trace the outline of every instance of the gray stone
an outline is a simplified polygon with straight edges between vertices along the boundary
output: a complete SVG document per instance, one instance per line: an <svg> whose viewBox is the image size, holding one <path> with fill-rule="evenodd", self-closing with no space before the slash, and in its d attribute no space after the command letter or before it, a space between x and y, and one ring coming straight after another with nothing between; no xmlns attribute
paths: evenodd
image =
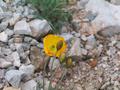
<svg viewBox="0 0 120 90"><path fill-rule="evenodd" d="M2 1L4 0L0 0L0 7L3 7L1 8L6 7L6 3L4 2Z"/></svg>
<svg viewBox="0 0 120 90"><path fill-rule="evenodd" d="M96 40L94 36L95 35L91 35L87 37L86 48L87 49L92 49L96 47Z"/></svg>
<svg viewBox="0 0 120 90"><path fill-rule="evenodd" d="M77 33L74 31L72 31L71 34L74 35Z"/></svg>
<svg viewBox="0 0 120 90"><path fill-rule="evenodd" d="M81 39L84 41L87 41L87 37L85 35L81 35Z"/></svg>
<svg viewBox="0 0 120 90"><path fill-rule="evenodd" d="M0 51L0 57L3 58L4 58L5 55ZM0 47L0 49L1 49L1 48Z"/></svg>
<svg viewBox="0 0 120 90"><path fill-rule="evenodd" d="M24 10L23 6L20 6L20 4L16 10L16 13L18 13L22 14L24 11Z"/></svg>
<svg viewBox="0 0 120 90"><path fill-rule="evenodd" d="M24 63L26 59L28 55L27 55L23 52L24 53L20 53L19 55L21 59L21 63L23 61Z"/></svg>
<svg viewBox="0 0 120 90"><path fill-rule="evenodd" d="M41 76L40 76L35 79L38 83L39 81L39 83L42 87L44 85L45 90L49 90L50 80L49 82L48 78L44 78L44 83L43 81L43 77ZM41 87L37 86L37 90L41 89L39 88Z"/></svg>
<svg viewBox="0 0 120 90"><path fill-rule="evenodd" d="M110 42L108 46L112 46L116 45L117 41L117 40L112 39L111 42L111 44Z"/></svg>
<svg viewBox="0 0 120 90"><path fill-rule="evenodd" d="M76 33L75 36L75 37L80 38L81 34L80 33Z"/></svg>
<svg viewBox="0 0 120 90"><path fill-rule="evenodd" d="M23 14L25 17L29 15L29 13L30 9L26 6L25 5Z"/></svg>
<svg viewBox="0 0 120 90"><path fill-rule="evenodd" d="M91 13L93 12L89 11L86 16L86 17L90 22L94 20L97 16L97 14L95 13Z"/></svg>
<svg viewBox="0 0 120 90"><path fill-rule="evenodd" d="M24 40L24 42L29 43L33 40L32 39L31 37L25 37Z"/></svg>
<svg viewBox="0 0 120 90"><path fill-rule="evenodd" d="M108 82L104 82L106 83L102 85L101 88L102 90L106 88L109 84L110 86L110 84L109 80Z"/></svg>
<svg viewBox="0 0 120 90"><path fill-rule="evenodd" d="M0 8L0 12L4 13L3 12L3 11L1 7Z"/></svg>
<svg viewBox="0 0 120 90"><path fill-rule="evenodd" d="M81 0L77 2L77 7L78 9L82 9L86 7L85 6L89 0Z"/></svg>
<svg viewBox="0 0 120 90"><path fill-rule="evenodd" d="M31 76L33 73L34 75L35 68L32 64L30 65L22 65L19 69L19 70L24 72L26 75Z"/></svg>
<svg viewBox="0 0 120 90"><path fill-rule="evenodd" d="M118 90L120 89L116 86L112 87L115 89L113 90Z"/></svg>
<svg viewBox="0 0 120 90"><path fill-rule="evenodd" d="M13 63L9 62L2 58L0 58L0 68L7 68L11 66L12 64Z"/></svg>
<svg viewBox="0 0 120 90"><path fill-rule="evenodd" d="M69 56L81 56L81 48L80 39L78 38L77 37L74 41L74 42L69 52Z"/></svg>
<svg viewBox="0 0 120 90"><path fill-rule="evenodd" d="M117 42L116 46L119 50L120 48L120 42Z"/></svg>
<svg viewBox="0 0 120 90"><path fill-rule="evenodd" d="M14 87L18 88L20 85L21 81L24 77L25 75L23 71L15 70L11 70L7 71L5 75L5 79Z"/></svg>
<svg viewBox="0 0 120 90"><path fill-rule="evenodd" d="M14 43L16 49L19 53L20 48L22 47L22 43Z"/></svg>
<svg viewBox="0 0 120 90"><path fill-rule="evenodd" d="M0 89L2 90L4 86L4 84L2 83L0 83Z"/></svg>
<svg viewBox="0 0 120 90"><path fill-rule="evenodd" d="M4 89L2 90L22 90L20 88L8 87L4 87Z"/></svg>
<svg viewBox="0 0 120 90"><path fill-rule="evenodd" d="M12 37L14 33L14 31L9 29L6 29L5 32L9 37Z"/></svg>
<svg viewBox="0 0 120 90"><path fill-rule="evenodd" d="M5 32L1 32L0 35L0 41L5 42L9 41L8 40L8 36Z"/></svg>
<svg viewBox="0 0 120 90"><path fill-rule="evenodd" d="M5 55L5 60L9 62L14 62L14 60L11 54L6 56Z"/></svg>
<svg viewBox="0 0 120 90"><path fill-rule="evenodd" d="M27 65L31 64L30 58L28 56L25 61L26 66Z"/></svg>
<svg viewBox="0 0 120 90"><path fill-rule="evenodd" d="M13 17L9 20L10 27L11 26L15 25L16 22L19 21L20 17L21 19L21 15L18 13L13 13Z"/></svg>
<svg viewBox="0 0 120 90"><path fill-rule="evenodd" d="M82 48L81 51L81 52L83 55L87 55L88 51L87 50Z"/></svg>
<svg viewBox="0 0 120 90"><path fill-rule="evenodd" d="M9 55L12 53L11 49L3 47L2 49L1 47L1 51L3 54L8 56Z"/></svg>
<svg viewBox="0 0 120 90"><path fill-rule="evenodd" d="M94 13L98 14L96 18L93 20L91 24L92 24L92 28L93 26L96 30L97 31L101 30L106 27L120 25L120 10L119 12L120 7L116 5L110 3L104 0L89 0L85 7L86 11L90 11ZM115 31L114 29L113 31Z"/></svg>
<svg viewBox="0 0 120 90"><path fill-rule="evenodd" d="M31 80L25 83L21 86L21 90L36 90L37 84L38 83L33 80Z"/></svg>
<svg viewBox="0 0 120 90"><path fill-rule="evenodd" d="M4 69L0 69L0 79L4 78L5 72L5 70Z"/></svg>
<svg viewBox="0 0 120 90"><path fill-rule="evenodd" d="M8 43L9 45L14 43L14 38L12 38L8 40Z"/></svg>
<svg viewBox="0 0 120 90"><path fill-rule="evenodd" d="M13 43L9 45L10 49L13 51L17 50L16 49L15 45Z"/></svg>
<svg viewBox="0 0 120 90"><path fill-rule="evenodd" d="M21 63L20 61L20 57L18 53L19 52L13 52L12 55L14 61L13 64L15 66L20 67Z"/></svg>
<svg viewBox="0 0 120 90"><path fill-rule="evenodd" d="M12 13L8 12L0 12L0 20L3 19L10 19L12 17Z"/></svg>
<svg viewBox="0 0 120 90"><path fill-rule="evenodd" d="M98 35L101 36L105 38L107 37L111 37L115 35L116 33L116 35L119 34L120 34L120 28L119 30L120 26L116 25L114 26L109 26L104 28L97 32Z"/></svg>
<svg viewBox="0 0 120 90"><path fill-rule="evenodd" d="M22 46L25 52L26 51L30 49L30 44L26 43L23 43Z"/></svg>
<svg viewBox="0 0 120 90"><path fill-rule="evenodd" d="M73 37L73 35L72 34L64 33L61 35L66 41L70 41Z"/></svg>
<svg viewBox="0 0 120 90"><path fill-rule="evenodd" d="M35 46L39 44L39 42L37 40L33 39L32 40L30 43L31 45L35 45Z"/></svg>
<svg viewBox="0 0 120 90"><path fill-rule="evenodd" d="M23 44L19 44L21 45L17 47L17 53L19 54L24 53Z"/></svg>
<svg viewBox="0 0 120 90"><path fill-rule="evenodd" d="M22 34L27 35L31 35L31 30L28 23L24 20L20 20L22 21L17 22L14 27L14 30L15 34Z"/></svg>
<svg viewBox="0 0 120 90"><path fill-rule="evenodd" d="M15 6L21 5L23 0L16 0L12 1L12 4Z"/></svg>
<svg viewBox="0 0 120 90"><path fill-rule="evenodd" d="M32 36L38 38L42 35L44 35L48 33L51 29L51 28L47 21L45 20L36 19L30 22L29 23L30 27L32 31Z"/></svg>
<svg viewBox="0 0 120 90"><path fill-rule="evenodd" d="M2 22L0 25L0 32L4 31L7 27L8 25L8 23L6 22Z"/></svg>
<svg viewBox="0 0 120 90"><path fill-rule="evenodd" d="M114 84L114 86L119 86L120 85L119 81L115 81Z"/></svg>
<svg viewBox="0 0 120 90"><path fill-rule="evenodd" d="M111 3L116 5L120 5L120 0L111 0Z"/></svg>
<svg viewBox="0 0 120 90"><path fill-rule="evenodd" d="M112 56L114 56L115 55L117 50L116 49L115 47L110 47L108 51L107 50L107 55Z"/></svg>

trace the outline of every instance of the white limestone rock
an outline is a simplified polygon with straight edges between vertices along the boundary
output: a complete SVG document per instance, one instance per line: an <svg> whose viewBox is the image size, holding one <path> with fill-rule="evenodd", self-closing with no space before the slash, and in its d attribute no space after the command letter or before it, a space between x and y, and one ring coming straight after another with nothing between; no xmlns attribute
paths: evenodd
<svg viewBox="0 0 120 90"><path fill-rule="evenodd" d="M13 16L9 21L10 26L16 25L15 24L18 20L19 22L20 16L20 14L18 13L14 13Z"/></svg>
<svg viewBox="0 0 120 90"><path fill-rule="evenodd" d="M4 42L8 42L8 36L5 32L1 32L0 35L0 41Z"/></svg>
<svg viewBox="0 0 120 90"><path fill-rule="evenodd" d="M32 36L38 38L42 35L44 35L48 33L51 29L51 28L47 21L46 20L34 19L36 20L31 20L33 21L29 22L30 27L32 31Z"/></svg>
<svg viewBox="0 0 120 90"><path fill-rule="evenodd" d="M13 60L13 65L17 67L20 67L21 63L20 61L20 57L18 53L17 52L13 52L12 55L14 62Z"/></svg>
<svg viewBox="0 0 120 90"><path fill-rule="evenodd" d="M20 34L27 35L31 35L32 33L28 23L24 20L20 20L22 21L17 22L14 27L14 30L15 34Z"/></svg>
<svg viewBox="0 0 120 90"><path fill-rule="evenodd" d="M5 60L6 59L0 58L0 68L7 68L12 65L12 63Z"/></svg>
<svg viewBox="0 0 120 90"><path fill-rule="evenodd" d="M80 39L78 38L76 38L69 52L69 56L81 56L81 50Z"/></svg>
<svg viewBox="0 0 120 90"><path fill-rule="evenodd" d="M7 71L5 75L5 79L14 87L18 88L20 85L21 81L24 77L24 75L25 77L24 72L17 70L10 70L8 71ZM29 90L29 89L28 88L28 90Z"/></svg>
<svg viewBox="0 0 120 90"><path fill-rule="evenodd" d="M31 80L25 83L21 86L21 90L36 90L37 84L38 83L33 80Z"/></svg>
<svg viewBox="0 0 120 90"><path fill-rule="evenodd" d="M35 70L35 68L32 64L30 65L23 65L18 69L21 71L23 71L27 76L28 74L28 76L33 74Z"/></svg>
<svg viewBox="0 0 120 90"><path fill-rule="evenodd" d="M103 28L111 26L115 26L118 25L119 27L120 23L120 6L115 5L108 2L104 0L89 0L85 7L85 8L87 11L91 11L93 13L97 13L97 17L92 21L92 26L96 29L96 33L99 29L100 30Z"/></svg>

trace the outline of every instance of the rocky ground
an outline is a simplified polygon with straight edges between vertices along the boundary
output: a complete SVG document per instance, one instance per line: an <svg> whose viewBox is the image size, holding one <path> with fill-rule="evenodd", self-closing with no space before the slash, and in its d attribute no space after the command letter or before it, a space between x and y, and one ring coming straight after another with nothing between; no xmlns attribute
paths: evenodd
<svg viewBox="0 0 120 90"><path fill-rule="evenodd" d="M51 74L49 70L52 69L55 73L54 78L52 78L52 86L56 85L58 83L58 79L63 79L59 83L61 90L120 90L120 31L119 27L120 23L120 10L119 12L120 7L118 6L120 2L119 0L112 0L108 2L110 0L81 0L76 1L74 5L70 5L67 9L69 9L73 14L73 20L71 25L66 25L62 27L60 36L64 37L68 45L68 52L67 52L70 57L75 56L79 58L73 59L74 66L70 68L63 68L58 59L55 60L51 69L51 64L54 58L45 56L43 49L43 43L42 41L43 37L51 31L51 27L46 20L35 19L34 16L35 11L29 3L28 5L24 4L21 0L15 0L14 2L7 0L1 0L0 3L0 90L42 90L44 89L40 89L45 82L45 90L47 90L50 82L50 78ZM47 66L48 70L43 77L43 72L42 72L45 63L50 59ZM44 76L44 82L42 81ZM38 88L39 85L39 89Z"/></svg>

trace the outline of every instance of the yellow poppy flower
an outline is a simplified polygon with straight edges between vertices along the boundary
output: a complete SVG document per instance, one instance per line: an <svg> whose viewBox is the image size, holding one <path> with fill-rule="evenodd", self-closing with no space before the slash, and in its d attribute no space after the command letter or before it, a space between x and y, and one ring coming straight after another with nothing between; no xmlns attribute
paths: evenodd
<svg viewBox="0 0 120 90"><path fill-rule="evenodd" d="M49 56L53 56L60 57L61 54L65 52L67 46L65 41L63 37L55 35L50 34L46 36L43 40L44 45L44 49L45 53Z"/></svg>

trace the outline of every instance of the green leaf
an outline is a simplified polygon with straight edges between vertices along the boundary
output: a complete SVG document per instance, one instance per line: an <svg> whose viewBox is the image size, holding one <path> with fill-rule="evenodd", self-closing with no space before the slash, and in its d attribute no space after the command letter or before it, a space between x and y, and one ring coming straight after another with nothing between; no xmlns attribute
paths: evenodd
<svg viewBox="0 0 120 90"><path fill-rule="evenodd" d="M31 3L33 6L34 7L37 9L37 14L34 14L41 19L42 18L43 18L47 20L52 24L50 24L52 27L54 32L59 31L59 30L62 26L64 22L68 22L69 23L71 19L70 20L71 16L70 12L67 11L63 8L65 8L67 4L67 0L26 0L27 3Z"/></svg>

